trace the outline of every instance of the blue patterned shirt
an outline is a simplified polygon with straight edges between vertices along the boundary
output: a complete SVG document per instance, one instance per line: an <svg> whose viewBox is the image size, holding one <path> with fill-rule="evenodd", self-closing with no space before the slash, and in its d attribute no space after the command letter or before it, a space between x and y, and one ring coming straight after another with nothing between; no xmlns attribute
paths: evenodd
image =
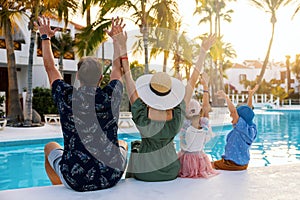
<svg viewBox="0 0 300 200"><path fill-rule="evenodd" d="M52 85L52 95L58 109L61 121L64 143L64 152L60 164L60 168L64 178L70 187L77 191L86 191L97 190L111 187L115 185L121 178L125 168L125 162L121 154L119 149L117 132L118 128L117 123L118 123L119 111L123 90L122 82L115 80L111 81L107 86L102 89L98 87L84 86L77 89L61 80L55 80Z"/></svg>
<svg viewBox="0 0 300 200"><path fill-rule="evenodd" d="M255 139L257 134L257 129L255 124L249 125L240 117L237 123L233 129L227 136L226 140L225 153L222 157L226 160L230 160L239 165L245 165L249 163L250 157L250 153L249 151L252 143Z"/></svg>

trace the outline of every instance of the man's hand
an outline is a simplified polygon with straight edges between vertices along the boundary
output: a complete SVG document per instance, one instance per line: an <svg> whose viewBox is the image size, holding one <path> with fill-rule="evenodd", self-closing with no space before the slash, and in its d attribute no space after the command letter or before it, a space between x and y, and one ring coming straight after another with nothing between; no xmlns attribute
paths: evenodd
<svg viewBox="0 0 300 200"><path fill-rule="evenodd" d="M44 35L45 34L50 38L54 36L56 32L57 31L61 28L56 28L53 30L51 30L50 23L50 19L43 16L44 17L38 17L38 23L36 22L34 22L35 28L39 29L40 35Z"/></svg>

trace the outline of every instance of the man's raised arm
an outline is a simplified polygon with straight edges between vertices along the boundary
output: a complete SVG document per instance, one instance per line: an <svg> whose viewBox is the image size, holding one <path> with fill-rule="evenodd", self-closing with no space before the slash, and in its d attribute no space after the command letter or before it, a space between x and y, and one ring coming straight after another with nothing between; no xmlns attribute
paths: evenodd
<svg viewBox="0 0 300 200"><path fill-rule="evenodd" d="M43 17L39 17L38 20L39 23L35 22L34 23L36 27L39 31L41 36L42 44L42 52L45 69L47 73L50 84L51 85L55 80L59 79L63 79L60 73L56 67L55 66L54 57L52 51L50 39L53 37L58 28L51 30L50 23L50 19L48 18Z"/></svg>

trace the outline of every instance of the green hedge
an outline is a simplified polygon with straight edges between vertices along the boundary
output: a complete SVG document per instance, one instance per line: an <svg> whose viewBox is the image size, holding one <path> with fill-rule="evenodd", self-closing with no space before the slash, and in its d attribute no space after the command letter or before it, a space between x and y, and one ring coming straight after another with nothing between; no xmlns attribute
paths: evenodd
<svg viewBox="0 0 300 200"><path fill-rule="evenodd" d="M52 98L51 89L38 87L36 88L34 88L33 91L32 108L34 109L42 116L45 114L57 114L58 112L55 104Z"/></svg>

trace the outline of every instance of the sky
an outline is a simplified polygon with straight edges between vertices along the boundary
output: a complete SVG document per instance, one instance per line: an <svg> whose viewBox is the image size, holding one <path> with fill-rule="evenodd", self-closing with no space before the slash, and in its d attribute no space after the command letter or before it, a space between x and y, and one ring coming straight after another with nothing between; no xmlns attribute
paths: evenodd
<svg viewBox="0 0 300 200"><path fill-rule="evenodd" d="M263 11L255 7L249 3L249 0L238 0L238 2L229 3L230 8L234 10L231 23L224 22L221 26L221 32L224 36L225 42L231 43L237 54L236 62L242 62L243 60L256 59L264 60L270 40L272 27L270 21L270 14ZM300 11L292 21L291 16L293 15L296 6L291 7L283 7L278 10L277 21L275 28L275 33L271 53L270 60L279 61L285 61L285 56L288 55L292 56L292 60L296 54L300 53ZM179 1L179 8L184 17L186 23L185 26L189 29L188 33L196 33L195 28L200 30L198 32L207 32L207 28L202 26L198 28L196 26L201 16L192 16L193 4L194 1L189 1L192 3L185 3L188 1Z"/></svg>
<svg viewBox="0 0 300 200"><path fill-rule="evenodd" d="M231 23L223 22L221 26L221 31L224 36L224 41L231 44L236 51L237 57L231 61L241 63L245 60L264 60L271 35L271 31L270 14L251 5L249 0L239 0L235 2L228 3L228 6L234 10ZM290 55L293 62L295 55L300 53L300 11L293 20L291 18L297 6L293 5L291 6L281 7L277 13L277 22L275 25L275 33L271 53L270 60L279 61L285 61L285 56ZM209 31L207 25L198 25L200 18L198 15L192 16L195 8L195 0L178 0L178 7L183 20L183 29L191 38ZM138 28L132 22L125 17L126 28L128 32L134 32ZM84 24L84 22L79 18L75 18L77 22Z"/></svg>

